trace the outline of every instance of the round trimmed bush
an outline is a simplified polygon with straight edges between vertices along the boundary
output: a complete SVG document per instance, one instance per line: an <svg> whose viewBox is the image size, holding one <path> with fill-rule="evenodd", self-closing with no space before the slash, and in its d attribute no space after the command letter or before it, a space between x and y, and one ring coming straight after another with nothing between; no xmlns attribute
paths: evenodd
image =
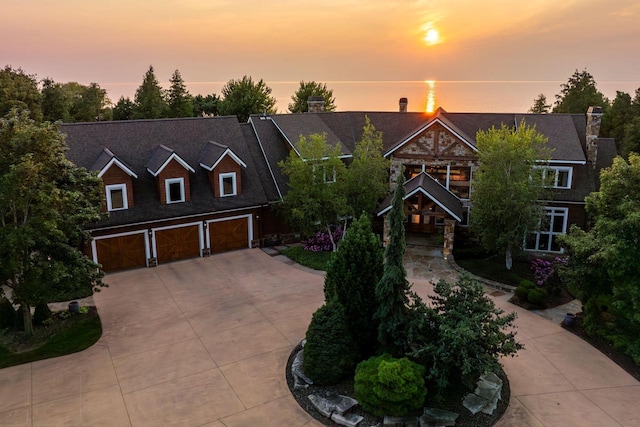
<svg viewBox="0 0 640 427"><path fill-rule="evenodd" d="M528 295L529 291L536 288L537 286L532 282L528 280L522 280L519 286L515 289L515 293L516 295L520 300L520 301L524 302L528 301Z"/></svg>
<svg viewBox="0 0 640 427"><path fill-rule="evenodd" d="M303 368L305 372L316 384L323 385L336 384L341 380L353 374L357 361L358 350L347 325L345 309L335 298L321 307L314 313L306 335L307 342L304 348Z"/></svg>
<svg viewBox="0 0 640 427"><path fill-rule="evenodd" d="M405 358L397 359L387 354L373 357L357 365L354 386L356 398L361 406L368 412L380 417L385 416L404 416L421 411L427 392L425 385L424 378L426 371L424 367Z"/></svg>
<svg viewBox="0 0 640 427"><path fill-rule="evenodd" d="M542 288L536 288L528 291L527 298L528 302L534 305L541 307L546 307L546 301L548 298L548 294L546 290Z"/></svg>

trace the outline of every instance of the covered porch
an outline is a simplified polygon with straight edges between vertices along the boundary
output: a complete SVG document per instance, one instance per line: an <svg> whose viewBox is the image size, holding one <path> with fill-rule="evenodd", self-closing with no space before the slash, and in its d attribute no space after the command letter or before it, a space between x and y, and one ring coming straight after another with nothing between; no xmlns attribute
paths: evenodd
<svg viewBox="0 0 640 427"><path fill-rule="evenodd" d="M454 236L456 223L462 222L463 210L461 200L437 181L423 171L404 183L405 190L404 207L406 218L405 228L407 245L441 248L441 255L446 259L451 253L453 249ZM377 216L384 216L384 243L388 243L388 223L386 215L391 208L393 195L389 195L381 205Z"/></svg>

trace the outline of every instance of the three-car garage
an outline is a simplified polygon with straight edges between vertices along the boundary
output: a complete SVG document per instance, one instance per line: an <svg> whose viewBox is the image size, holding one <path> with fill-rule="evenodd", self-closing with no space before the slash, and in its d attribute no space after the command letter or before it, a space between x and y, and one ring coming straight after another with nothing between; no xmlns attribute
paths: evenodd
<svg viewBox="0 0 640 427"><path fill-rule="evenodd" d="M241 215L153 227L117 233L95 235L91 245L91 254L94 261L102 265L104 271L114 271L155 265L177 260L197 257L210 253L215 253L246 248L250 248L253 237L253 214Z"/></svg>

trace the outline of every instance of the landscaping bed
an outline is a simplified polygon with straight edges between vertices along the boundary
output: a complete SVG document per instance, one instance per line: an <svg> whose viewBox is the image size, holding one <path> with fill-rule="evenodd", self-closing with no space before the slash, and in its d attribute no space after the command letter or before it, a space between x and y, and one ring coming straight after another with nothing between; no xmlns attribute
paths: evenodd
<svg viewBox="0 0 640 427"><path fill-rule="evenodd" d="M474 415L462 405L462 401L469 390L461 389L453 390L438 404L432 404L437 408L455 412L460 415L456 421L456 426L465 427L484 427L491 426L497 422L507 409L510 398L509 382L504 372L500 371L498 375L503 382L501 398L492 416L481 413ZM294 389L294 380L291 374L291 366L296 355L301 348L298 344L291 353L286 368L286 379L290 390L299 405L308 413L324 425L335 426L339 425L320 414L307 397L313 393L325 397L328 392L355 397L353 378L331 386L320 386L314 385L304 388ZM382 419L367 413L359 405L348 412L365 417L359 426L376 426ZM432 406L429 402L429 391L427 391L427 405Z"/></svg>
<svg viewBox="0 0 640 427"><path fill-rule="evenodd" d="M6 329L0 330L0 368L7 367L77 352L85 349L96 343L102 334L101 322L95 306L86 307L86 313L70 314L67 310L60 312L54 313L48 325L34 325L34 336L26 337L22 331Z"/></svg>

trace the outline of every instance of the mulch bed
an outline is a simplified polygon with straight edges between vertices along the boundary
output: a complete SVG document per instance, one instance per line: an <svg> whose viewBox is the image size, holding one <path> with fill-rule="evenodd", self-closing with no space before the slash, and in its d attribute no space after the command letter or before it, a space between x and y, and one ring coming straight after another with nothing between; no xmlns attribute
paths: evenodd
<svg viewBox="0 0 640 427"><path fill-rule="evenodd" d="M492 416L480 413L474 415L462 405L463 398L470 391L466 390L460 390L448 396L438 405L433 406L458 413L459 417L456 422L456 426L467 427L487 427L496 423L504 413L508 407L510 396L509 382L503 371L497 374L503 380L502 396ZM332 386L320 386L314 385L304 388L294 389L294 382L291 372L291 365L300 348L300 344L292 350L286 368L286 377L289 388L294 398L303 409L322 424L330 426L339 426L339 425L320 414L311 403L307 397L311 394L324 396L329 392L355 397L353 379L347 380ZM359 405L348 412L362 416L364 420L358 425L362 427L378 425L382 422L381 418L373 416L364 411ZM427 406L429 396L427 393Z"/></svg>
<svg viewBox="0 0 640 427"><path fill-rule="evenodd" d="M632 358L626 354L614 348L612 344L604 339L599 337L593 337L587 334L583 327L583 320L582 313L578 313L576 316L576 323L572 326L561 325L563 328L581 338L597 349L618 365L637 380L640 381L640 366L636 364Z"/></svg>

